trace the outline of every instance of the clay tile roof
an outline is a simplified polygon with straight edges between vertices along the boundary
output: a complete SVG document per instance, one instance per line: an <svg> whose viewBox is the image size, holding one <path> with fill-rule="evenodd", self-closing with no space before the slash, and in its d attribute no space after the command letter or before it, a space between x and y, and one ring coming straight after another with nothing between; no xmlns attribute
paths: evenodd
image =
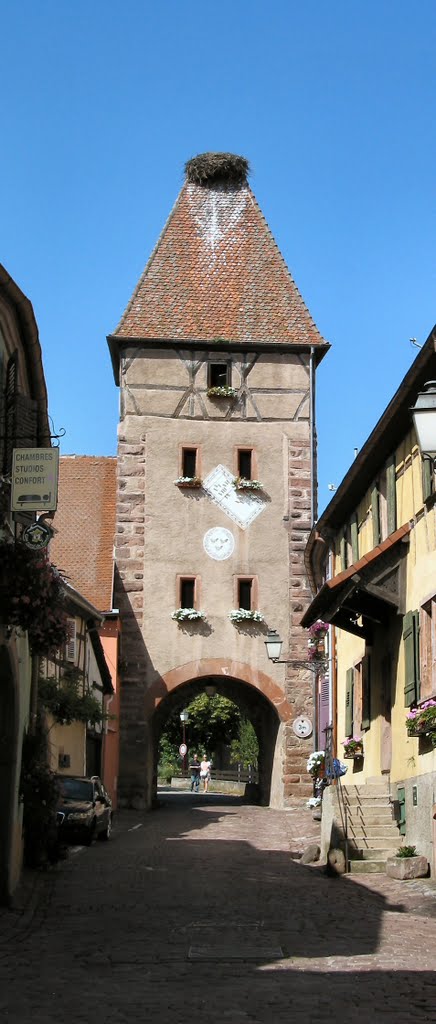
<svg viewBox="0 0 436 1024"><path fill-rule="evenodd" d="M55 515L53 526L57 532L50 545L50 558L66 576L70 584L100 611L109 611L112 607L116 494L116 457L64 456L60 458L58 510Z"/></svg>
<svg viewBox="0 0 436 1024"><path fill-rule="evenodd" d="M144 339L249 342L254 341L274 344L328 346L316 326L294 282L246 179L247 161L231 154L204 154L188 162L186 166L188 176L167 222L112 339ZM204 160L209 157L215 160L210 174L204 171Z"/></svg>

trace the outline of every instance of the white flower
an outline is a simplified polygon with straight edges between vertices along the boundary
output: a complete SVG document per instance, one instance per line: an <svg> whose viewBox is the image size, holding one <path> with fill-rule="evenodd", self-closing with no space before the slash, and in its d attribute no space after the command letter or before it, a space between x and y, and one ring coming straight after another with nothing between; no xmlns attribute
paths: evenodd
<svg viewBox="0 0 436 1024"><path fill-rule="evenodd" d="M260 622L264 622L264 616L258 611L254 611L243 609L232 609L229 613L229 617L232 622L251 621Z"/></svg>
<svg viewBox="0 0 436 1024"><path fill-rule="evenodd" d="M190 620L192 621L206 618L206 613L202 611L192 608L179 608L174 611L171 616L173 620L180 621Z"/></svg>
<svg viewBox="0 0 436 1024"><path fill-rule="evenodd" d="M314 751L309 757L307 763L307 771L310 775L318 768L324 765L325 756L324 751Z"/></svg>
<svg viewBox="0 0 436 1024"><path fill-rule="evenodd" d="M307 800L306 807L309 809L313 809L321 805L321 797L312 797Z"/></svg>

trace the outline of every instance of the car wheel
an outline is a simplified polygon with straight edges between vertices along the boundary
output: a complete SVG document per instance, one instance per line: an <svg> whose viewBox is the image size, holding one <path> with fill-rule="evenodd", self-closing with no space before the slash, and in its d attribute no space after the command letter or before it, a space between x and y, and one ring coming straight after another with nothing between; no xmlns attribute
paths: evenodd
<svg viewBox="0 0 436 1024"><path fill-rule="evenodd" d="M84 845L89 846L91 845L95 835L96 823L95 817L86 833L85 833L83 841Z"/></svg>
<svg viewBox="0 0 436 1024"><path fill-rule="evenodd" d="M97 836L100 841L108 841L111 835L112 829L112 815L110 815L108 821L106 828Z"/></svg>

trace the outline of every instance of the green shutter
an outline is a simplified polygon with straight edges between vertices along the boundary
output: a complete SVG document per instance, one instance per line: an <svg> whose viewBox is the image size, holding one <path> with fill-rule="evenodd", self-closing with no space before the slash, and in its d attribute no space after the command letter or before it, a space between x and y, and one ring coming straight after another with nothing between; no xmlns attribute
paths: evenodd
<svg viewBox="0 0 436 1024"><path fill-rule="evenodd" d="M359 558L358 530L358 522L357 515L354 516L351 522L351 536L352 558L353 563L357 562Z"/></svg>
<svg viewBox="0 0 436 1024"><path fill-rule="evenodd" d="M388 530L388 534L393 533L397 527L396 491L396 454L394 453L387 464L386 471L387 510Z"/></svg>
<svg viewBox="0 0 436 1024"><path fill-rule="evenodd" d="M403 622L403 634L405 657L405 706L410 707L412 703L418 701L420 696L420 674L419 651L419 612L415 611L408 611L404 617Z"/></svg>
<svg viewBox="0 0 436 1024"><path fill-rule="evenodd" d="M418 702L421 698L421 689L420 666L420 616L419 611L413 611L414 631L414 648L415 668L416 690L416 699Z"/></svg>
<svg viewBox="0 0 436 1024"><path fill-rule="evenodd" d="M423 458L422 465L422 475L423 497L424 503L430 497L433 492L433 462L428 458Z"/></svg>
<svg viewBox="0 0 436 1024"><path fill-rule="evenodd" d="M348 566L347 565L347 545L346 534L344 534L341 539L340 544L341 571L345 570Z"/></svg>
<svg viewBox="0 0 436 1024"><path fill-rule="evenodd" d="M347 670L346 675L345 711L345 731L346 737L351 737L353 734L353 725L354 727L353 716L354 690L354 669L352 668Z"/></svg>
<svg viewBox="0 0 436 1024"><path fill-rule="evenodd" d="M375 484L371 493L371 502L373 526L373 546L375 547L380 541L380 522L379 499L379 493L378 484Z"/></svg>
<svg viewBox="0 0 436 1024"><path fill-rule="evenodd" d="M361 725L362 729L370 729L371 711L370 703L371 691L370 687L371 663L370 655L366 655L363 660L362 665L362 720Z"/></svg>

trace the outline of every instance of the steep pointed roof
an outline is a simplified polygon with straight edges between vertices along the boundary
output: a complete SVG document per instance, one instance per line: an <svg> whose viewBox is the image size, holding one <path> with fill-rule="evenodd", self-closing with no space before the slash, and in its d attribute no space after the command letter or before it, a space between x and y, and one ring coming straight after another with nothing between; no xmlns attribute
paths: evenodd
<svg viewBox="0 0 436 1024"><path fill-rule="evenodd" d="M318 330L297 288L247 181L248 164L243 158L227 154L202 154L186 164L187 177L168 220L116 330L109 340L116 352L119 342L130 340L209 342L221 339L234 343L250 343L327 348L327 344Z"/></svg>

